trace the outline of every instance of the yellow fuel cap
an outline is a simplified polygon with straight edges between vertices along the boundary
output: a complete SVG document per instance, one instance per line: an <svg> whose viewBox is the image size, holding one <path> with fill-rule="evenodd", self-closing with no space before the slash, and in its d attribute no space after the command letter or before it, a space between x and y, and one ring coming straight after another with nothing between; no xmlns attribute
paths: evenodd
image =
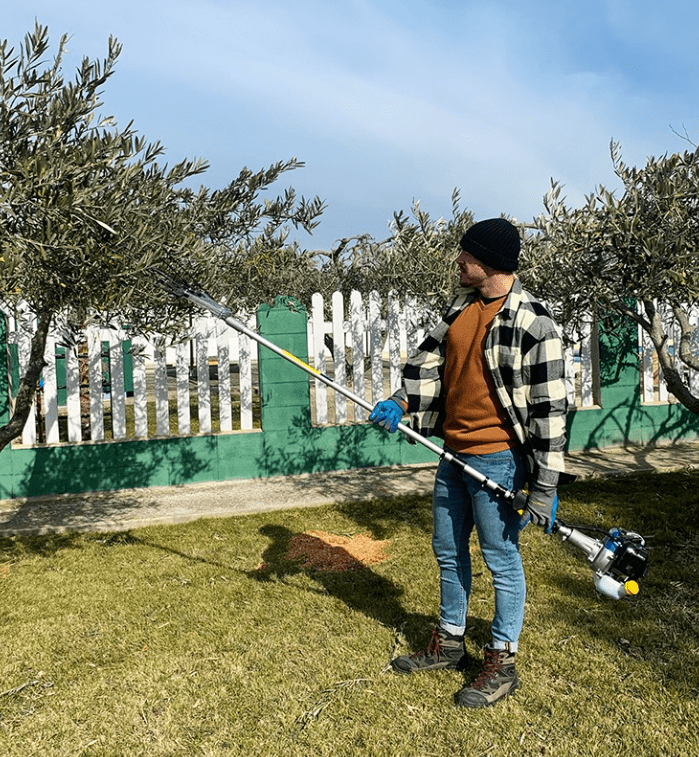
<svg viewBox="0 0 699 757"><path fill-rule="evenodd" d="M633 580L630 580L624 583L625 589L627 594L631 595L635 595L639 593L639 586L637 582Z"/></svg>

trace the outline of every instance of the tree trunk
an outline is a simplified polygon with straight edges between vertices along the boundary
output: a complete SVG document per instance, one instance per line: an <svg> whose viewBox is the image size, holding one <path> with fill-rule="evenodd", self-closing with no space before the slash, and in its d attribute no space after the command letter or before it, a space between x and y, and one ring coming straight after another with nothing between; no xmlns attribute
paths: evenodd
<svg viewBox="0 0 699 757"><path fill-rule="evenodd" d="M646 311L650 317L650 329L646 328L656 349L659 363L662 369L662 377L665 381L668 389L677 399L684 406L693 413L699 415L699 398L692 393L682 379L681 375L675 366L675 361L669 353L668 346L668 336L664 331L659 313L654 308L650 310L646 305Z"/></svg>
<svg viewBox="0 0 699 757"><path fill-rule="evenodd" d="M30 412L36 393L42 369L45 365L44 356L47 336L53 316L52 312L39 315L37 330L32 338L29 362L26 373L20 383L14 405L14 410L9 422L4 426L0 427L0 452L4 449L10 442L21 434Z"/></svg>

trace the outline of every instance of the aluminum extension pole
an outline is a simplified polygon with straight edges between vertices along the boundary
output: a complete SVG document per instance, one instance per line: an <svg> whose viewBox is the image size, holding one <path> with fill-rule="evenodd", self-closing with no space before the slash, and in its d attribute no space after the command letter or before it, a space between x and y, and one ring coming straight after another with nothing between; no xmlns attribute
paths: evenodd
<svg viewBox="0 0 699 757"><path fill-rule="evenodd" d="M579 529L554 520L553 530L586 553L595 573L595 585L598 591L614 599L638 593L638 585L635 579L644 576L647 569L647 555L642 537L619 529L610 531L606 542L597 541L583 535ZM373 410L373 405L290 353L261 336L236 319L228 308L213 300L210 296L166 275L161 275L162 282L171 294L186 298L193 304L208 311L231 327L290 362L368 411ZM527 496L524 491L514 492L493 481L402 423L397 428L409 438L422 445L449 462L499 497L510 503L513 508L521 513L525 511Z"/></svg>
<svg viewBox="0 0 699 757"><path fill-rule="evenodd" d="M177 287L177 293L186 298L193 304L210 312L233 328L311 375L369 412L373 410L374 406L345 387L340 385L293 354L281 348L260 335L237 319L228 308L212 299L208 294L194 291L186 287ZM421 435L405 424L401 423L398 428L405 436L422 445L460 469L490 491L512 503L515 501L516 493L502 486Z"/></svg>

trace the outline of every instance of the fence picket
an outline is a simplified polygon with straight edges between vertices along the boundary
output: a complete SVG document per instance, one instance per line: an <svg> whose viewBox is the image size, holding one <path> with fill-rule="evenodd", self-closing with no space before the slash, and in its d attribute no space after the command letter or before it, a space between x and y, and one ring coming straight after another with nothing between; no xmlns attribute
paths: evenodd
<svg viewBox="0 0 699 757"><path fill-rule="evenodd" d="M211 417L211 394L210 377L208 357L208 333L203 334L197 334L195 341L196 351L197 386L198 408L199 433L210 433L212 428Z"/></svg>
<svg viewBox="0 0 699 757"><path fill-rule="evenodd" d="M409 294L405 301L405 319L406 341L406 352L408 357L415 353L421 340L417 327L417 304L415 296Z"/></svg>
<svg viewBox="0 0 699 757"><path fill-rule="evenodd" d="M33 319L29 313L23 313L20 317L17 345L20 369L20 377L25 374L29 363L31 348L31 334L33 331ZM32 403L29 415L22 432L22 440L24 444L36 444L36 403Z"/></svg>
<svg viewBox="0 0 699 757"><path fill-rule="evenodd" d="M674 348L673 340L674 334L669 320L668 313L659 308L661 315L662 326L665 334L668 336L668 350L672 351ZM663 371L662 366L658 365L658 397L661 402L667 402L669 398L669 394Z"/></svg>
<svg viewBox="0 0 699 757"><path fill-rule="evenodd" d="M110 369L110 399L112 419L112 436L114 440L126 438L126 414L123 345L123 336L120 332L110 331L105 334L109 343Z"/></svg>
<svg viewBox="0 0 699 757"><path fill-rule="evenodd" d="M693 306L690 310L689 316L691 322L695 324L690 340L690 348L693 355L699 355L699 307ZM699 372L693 369L689 369L689 383L690 389L694 395L699 394Z"/></svg>
<svg viewBox="0 0 699 757"><path fill-rule="evenodd" d="M219 320L216 325L217 368L219 411L219 424L221 432L228 432L232 430L231 383L230 378L230 337L229 328L224 322Z"/></svg>
<svg viewBox="0 0 699 757"><path fill-rule="evenodd" d="M253 395L252 364L253 344L250 338L236 331L239 359L240 418L241 430L251 430L253 426ZM252 330L257 327L255 315L247 317L243 316L244 321Z"/></svg>
<svg viewBox="0 0 699 757"><path fill-rule="evenodd" d="M102 337L100 329L90 329L87 334L89 394L90 416L90 438L95 441L100 441L105 438L104 423L103 393Z"/></svg>
<svg viewBox="0 0 699 757"><path fill-rule="evenodd" d="M45 419L46 441L50 444L59 442L58 407L58 397L55 356L56 346L56 339L50 334L47 338L45 354L45 365L42 373L43 379L43 404Z"/></svg>
<svg viewBox="0 0 699 757"><path fill-rule="evenodd" d="M592 346L592 323L586 320L583 324L580 339L581 403L581 407L590 407L594 405L594 380Z"/></svg>
<svg viewBox="0 0 699 757"><path fill-rule="evenodd" d="M388 329L389 369L389 376L390 394L394 392L400 387L401 381L400 328L400 305L397 293L391 290L388 296Z"/></svg>
<svg viewBox="0 0 699 757"><path fill-rule="evenodd" d="M639 325L638 328L639 342L641 354L642 387L643 391L643 401L649 403L654 402L655 388L653 362L654 351L652 342L647 332Z"/></svg>
<svg viewBox="0 0 699 757"><path fill-rule="evenodd" d="M68 442L82 442L80 390L79 363L76 346L65 346L66 398L68 437Z"/></svg>
<svg viewBox="0 0 699 757"><path fill-rule="evenodd" d="M344 307L344 300L341 292L335 292L332 297L333 354L334 358L334 380L343 386L347 385L345 348ZM347 422L347 399L343 394L335 393L335 423L340 424Z"/></svg>
<svg viewBox="0 0 699 757"><path fill-rule="evenodd" d="M358 291L352 290L350 297L350 327L353 361L353 392L364 399L365 396L364 362L365 358L365 328L366 324L362 296ZM354 407L355 421L365 421L368 413L361 407Z"/></svg>
<svg viewBox="0 0 699 757"><path fill-rule="evenodd" d="M132 342L131 350L133 369L134 427L134 433L137 438L145 438L149 437L148 426L148 414L147 407L148 403L146 373L145 355L146 341L142 338L136 337Z"/></svg>
<svg viewBox="0 0 699 757"><path fill-rule="evenodd" d="M190 412L189 385L189 343L179 343L176 348L176 381L177 403L178 427L178 433L182 435L190 435L191 431Z"/></svg>
<svg viewBox="0 0 699 757"><path fill-rule="evenodd" d="M565 370L565 381L567 398L569 405L574 406L576 401L575 382L576 365L574 353L572 349L567 349L564 354Z"/></svg>
<svg viewBox="0 0 699 757"><path fill-rule="evenodd" d="M322 295L315 293L312 297L312 319L313 341L313 363L315 368L322 373L326 372L325 320L324 315L324 303ZM327 386L318 379L314 379L315 387L316 421L320 424L328 423L327 406Z"/></svg>
<svg viewBox="0 0 699 757"><path fill-rule="evenodd" d="M165 436L169 435L169 402L167 376L166 350L164 344L164 340L160 337L156 337L153 347L153 371L154 389L156 412L156 433L160 436Z"/></svg>
<svg viewBox="0 0 699 757"><path fill-rule="evenodd" d="M383 398L383 333L381 314L381 302L379 293L372 290L369 294L369 325L371 368L371 401L374 405Z"/></svg>

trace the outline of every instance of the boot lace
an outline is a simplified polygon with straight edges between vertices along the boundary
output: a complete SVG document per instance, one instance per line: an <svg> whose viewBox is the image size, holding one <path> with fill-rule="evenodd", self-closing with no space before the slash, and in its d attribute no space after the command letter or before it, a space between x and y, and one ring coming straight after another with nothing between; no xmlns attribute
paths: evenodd
<svg viewBox="0 0 699 757"><path fill-rule="evenodd" d="M437 629L436 628L432 630L432 636L425 650L419 651L410 655L411 659L421 659L424 657L429 657L435 655L439 658L442 653L442 646L440 637Z"/></svg>
<svg viewBox="0 0 699 757"><path fill-rule="evenodd" d="M478 690L485 688L490 681L497 677L498 673L502 671L503 665L500 654L497 650L487 650L485 654L483 669L471 685L471 688Z"/></svg>

